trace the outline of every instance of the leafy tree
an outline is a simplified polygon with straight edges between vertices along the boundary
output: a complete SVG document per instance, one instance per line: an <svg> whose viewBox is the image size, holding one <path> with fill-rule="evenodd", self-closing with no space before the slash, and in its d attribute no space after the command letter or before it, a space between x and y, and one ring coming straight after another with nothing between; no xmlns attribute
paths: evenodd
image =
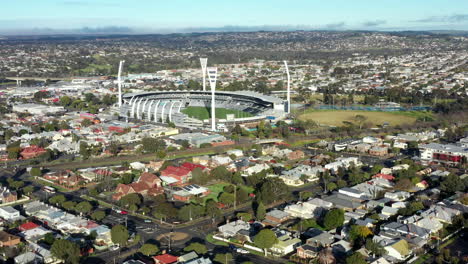
<svg viewBox="0 0 468 264"><path fill-rule="evenodd" d="M31 168L30 173L30 175L36 177L41 176L42 172L41 172L40 168L34 167L35 168Z"/></svg>
<svg viewBox="0 0 468 264"><path fill-rule="evenodd" d="M146 137L141 140L141 144L143 147L143 151L147 153L155 153L166 148L166 144L163 140L155 138Z"/></svg>
<svg viewBox="0 0 468 264"><path fill-rule="evenodd" d="M90 212L92 208L92 205L87 201L82 201L76 205L75 210L80 213L85 213L85 214Z"/></svg>
<svg viewBox="0 0 468 264"><path fill-rule="evenodd" d="M255 234L254 241L255 245L265 250L265 256L266 254L266 249L268 249L272 247L278 240L275 233L272 230L268 229L262 229L256 236Z"/></svg>
<svg viewBox="0 0 468 264"><path fill-rule="evenodd" d="M355 252L350 256L346 258L346 264L365 264L367 263L364 257L361 253L357 252Z"/></svg>
<svg viewBox="0 0 468 264"><path fill-rule="evenodd" d="M27 186L22 189L24 194L27 194L28 195L32 193L33 191L34 193L34 186L30 185L28 186Z"/></svg>
<svg viewBox="0 0 468 264"><path fill-rule="evenodd" d="M178 210L170 203L163 201L165 202L158 203L153 212L153 215L158 218L174 218L178 216Z"/></svg>
<svg viewBox="0 0 468 264"><path fill-rule="evenodd" d="M75 208L76 204L76 202L72 201L66 201L62 203L62 207L67 210L71 210Z"/></svg>
<svg viewBox="0 0 468 264"><path fill-rule="evenodd" d="M124 173L119 181L120 183L124 184L128 184L132 183L134 179L134 175L130 173L125 173L125 175Z"/></svg>
<svg viewBox="0 0 468 264"><path fill-rule="evenodd" d="M397 190L407 191L411 190L414 186L410 179L404 178L405 179L401 179L395 184L394 188Z"/></svg>
<svg viewBox="0 0 468 264"><path fill-rule="evenodd" d="M52 246L54 243L56 239L55 238L53 234L54 233L48 233L44 236L43 241L44 242L49 245Z"/></svg>
<svg viewBox="0 0 468 264"><path fill-rule="evenodd" d="M114 226L113 226L111 230L111 239L114 244L117 244L121 246L125 246L127 243L129 238L129 234L127 228L124 226L119 224Z"/></svg>
<svg viewBox="0 0 468 264"><path fill-rule="evenodd" d="M300 222L292 226L292 229L301 231L301 232L306 230L310 228L320 228L320 227L316 221L315 219L303 219L299 221Z"/></svg>
<svg viewBox="0 0 468 264"><path fill-rule="evenodd" d="M197 254L202 255L206 254L208 251L206 245L196 242L194 242L188 245L188 246L184 248L184 251L188 252L195 251Z"/></svg>
<svg viewBox="0 0 468 264"><path fill-rule="evenodd" d="M259 189L257 193L258 199L259 199L265 204L269 204L275 202L278 198L285 199L290 195L289 187L282 180L278 178L266 178ZM276 195L271 195L274 194Z"/></svg>
<svg viewBox="0 0 468 264"><path fill-rule="evenodd" d="M131 193L122 197L119 202L120 202L121 205L126 207L128 208L133 205L134 206L138 206L140 205L142 201L141 196L137 193Z"/></svg>
<svg viewBox="0 0 468 264"><path fill-rule="evenodd" d="M232 175L232 174L230 171L229 172L225 166L218 166L211 171L211 174L212 178L220 180L229 181L230 183Z"/></svg>
<svg viewBox="0 0 468 264"><path fill-rule="evenodd" d="M68 240L63 239L59 239L54 242L50 250L52 255L57 258L60 259L66 263L74 264L78 264L79 263L80 255L80 249L78 245Z"/></svg>
<svg viewBox="0 0 468 264"><path fill-rule="evenodd" d="M266 209L262 202L259 202L256 208L255 215L257 220L262 221L264 218L265 220L266 213Z"/></svg>
<svg viewBox="0 0 468 264"><path fill-rule="evenodd" d="M338 188L337 184L333 182L329 182L327 185L327 190L331 192L332 191L336 190Z"/></svg>
<svg viewBox="0 0 468 264"><path fill-rule="evenodd" d="M97 221L100 221L106 217L106 213L104 211L98 210L96 211L95 211L91 214L91 218Z"/></svg>
<svg viewBox="0 0 468 264"><path fill-rule="evenodd" d="M424 206L422 202L418 201L414 201L410 203L409 204L407 207L399 209L399 214L401 214L407 216L413 215L416 212L420 210L424 209Z"/></svg>
<svg viewBox="0 0 468 264"><path fill-rule="evenodd" d="M63 96L61 97L60 98L60 104L65 107L69 106L70 105L72 101L70 97L68 96Z"/></svg>
<svg viewBox="0 0 468 264"><path fill-rule="evenodd" d="M156 255L159 251L159 249L157 245L149 243L146 243L142 245L142 247L138 251L147 256L151 256Z"/></svg>
<svg viewBox="0 0 468 264"><path fill-rule="evenodd" d="M334 229L343 225L344 221L344 211L341 209L333 209L329 211L326 213L323 224L326 229L329 230Z"/></svg>
<svg viewBox="0 0 468 264"><path fill-rule="evenodd" d="M372 238L368 238L367 240L366 238L365 248L374 254L378 256L381 256L387 254L385 249L384 248L384 247L377 243L372 240Z"/></svg>
<svg viewBox="0 0 468 264"><path fill-rule="evenodd" d="M49 198L48 202L52 204L58 206L64 203L66 200L65 196L61 194L57 194L59 195L55 195L50 198Z"/></svg>
<svg viewBox="0 0 468 264"><path fill-rule="evenodd" d="M462 191L465 189L465 185L463 181L461 180L459 176L453 174L449 174L442 182L441 185L441 189L446 192L449 193L453 193L458 191Z"/></svg>
<svg viewBox="0 0 468 264"><path fill-rule="evenodd" d="M178 212L178 218L184 221L190 221L194 219L198 218L201 216L203 216L205 210L204 210L203 206L192 204L182 207Z"/></svg>
<svg viewBox="0 0 468 264"><path fill-rule="evenodd" d="M360 241L364 241L364 239L371 235L372 235L372 231L367 227L366 226L352 225L349 234L350 240L354 241L353 242L353 244L357 244Z"/></svg>
<svg viewBox="0 0 468 264"><path fill-rule="evenodd" d="M230 206L234 204L234 195L230 193L224 192L222 193L221 193L218 199L218 201L226 205Z"/></svg>

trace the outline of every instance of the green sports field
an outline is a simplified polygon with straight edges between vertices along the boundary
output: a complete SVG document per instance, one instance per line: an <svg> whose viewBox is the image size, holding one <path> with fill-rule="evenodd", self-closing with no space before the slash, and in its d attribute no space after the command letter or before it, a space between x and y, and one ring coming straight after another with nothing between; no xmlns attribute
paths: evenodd
<svg viewBox="0 0 468 264"><path fill-rule="evenodd" d="M196 118L201 120L208 119L211 117L211 108L207 107L193 107L191 106L186 108L181 111L182 112L186 114L190 117ZM222 108L216 108L216 118L223 119L225 119L227 114L234 114L236 118L247 117L252 117L252 114L246 112L228 109Z"/></svg>
<svg viewBox="0 0 468 264"><path fill-rule="evenodd" d="M353 118L357 115L361 115L367 118L366 122L370 122L374 125L382 125L383 123L387 123L391 126L394 126L404 124L410 124L414 122L419 118L420 119L425 116L429 117L433 116L429 113L423 112L383 112L363 111L341 110L313 110L299 115L298 118L302 120L312 120L322 125L338 126L342 126L344 125L343 121L353 122Z"/></svg>

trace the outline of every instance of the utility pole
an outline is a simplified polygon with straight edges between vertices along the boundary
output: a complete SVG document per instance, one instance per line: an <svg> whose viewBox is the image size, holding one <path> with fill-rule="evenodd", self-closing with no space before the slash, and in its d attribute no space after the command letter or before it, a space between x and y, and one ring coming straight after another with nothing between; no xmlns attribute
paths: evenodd
<svg viewBox="0 0 468 264"><path fill-rule="evenodd" d="M236 209L237 201L237 187L234 185L233 184L234 188L234 209Z"/></svg>

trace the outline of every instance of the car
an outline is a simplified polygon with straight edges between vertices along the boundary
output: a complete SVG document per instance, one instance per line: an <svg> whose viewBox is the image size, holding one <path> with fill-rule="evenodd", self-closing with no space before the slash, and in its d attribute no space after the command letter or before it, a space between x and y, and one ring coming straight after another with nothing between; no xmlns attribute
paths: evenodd
<svg viewBox="0 0 468 264"><path fill-rule="evenodd" d="M109 248L110 250L111 251L115 251L119 249L119 245L113 245Z"/></svg>
<svg viewBox="0 0 468 264"><path fill-rule="evenodd" d="M144 222L147 223L151 223L153 222L149 219L145 219Z"/></svg>
<svg viewBox="0 0 468 264"><path fill-rule="evenodd" d="M121 209L120 214L125 215L129 214L128 213L127 211L122 210Z"/></svg>
<svg viewBox="0 0 468 264"><path fill-rule="evenodd" d="M241 248L237 248L236 251L238 253L242 254L246 254L251 253L249 251Z"/></svg>

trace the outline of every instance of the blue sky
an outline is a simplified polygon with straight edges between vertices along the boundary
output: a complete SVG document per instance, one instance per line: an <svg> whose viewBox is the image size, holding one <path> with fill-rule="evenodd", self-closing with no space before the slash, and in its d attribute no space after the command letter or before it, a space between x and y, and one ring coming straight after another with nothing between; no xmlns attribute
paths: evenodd
<svg viewBox="0 0 468 264"><path fill-rule="evenodd" d="M230 26L248 27L281 26L285 28L328 29L344 30L350 29L401 30L425 30L429 29L468 30L468 0L462 0L163 0L4 0L0 0L2 15L0 19L0 32L25 31L32 29L74 30L86 27L95 28L121 27L130 28L136 32L152 32L175 31L182 29L215 28Z"/></svg>

